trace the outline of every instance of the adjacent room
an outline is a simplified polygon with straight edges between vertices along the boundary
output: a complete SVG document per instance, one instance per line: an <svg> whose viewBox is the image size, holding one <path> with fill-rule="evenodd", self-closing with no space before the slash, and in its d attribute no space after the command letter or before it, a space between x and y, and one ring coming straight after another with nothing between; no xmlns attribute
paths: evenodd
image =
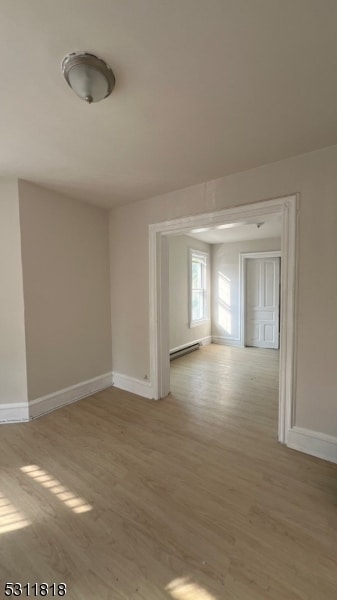
<svg viewBox="0 0 337 600"><path fill-rule="evenodd" d="M73 600L333 600L337 598L337 372L336 368L337 146L337 2L328 0L45 0L5 0L0 4L1 92L0 189L0 597L63 597Z"/></svg>
<svg viewBox="0 0 337 600"><path fill-rule="evenodd" d="M250 363L254 373L249 379L262 383L265 369L268 363L272 370L277 395L280 337L280 307L281 219L278 215L265 221L222 224L214 228L202 228L193 230L186 235L173 235L169 240L169 337L171 368L170 390L174 393L176 379L182 385L181 375L185 372L187 390L204 388L205 402L212 403L210 396L210 383L215 380L223 382L222 387L236 378L240 370L240 365ZM201 349L203 356L192 354L186 361L173 362L181 357ZM188 366L189 370L184 372L182 365ZM238 379L234 386L241 386ZM253 351L253 347L264 351ZM219 345L227 346L226 350Z"/></svg>

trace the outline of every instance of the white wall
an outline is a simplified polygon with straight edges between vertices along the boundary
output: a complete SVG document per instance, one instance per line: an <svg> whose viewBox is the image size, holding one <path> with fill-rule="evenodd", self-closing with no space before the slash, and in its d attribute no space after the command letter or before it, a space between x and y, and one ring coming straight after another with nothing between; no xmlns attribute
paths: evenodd
<svg viewBox="0 0 337 600"><path fill-rule="evenodd" d="M253 252L279 250L281 249L281 238L273 239L251 240L246 242L232 243L216 244L212 246L212 334L215 338L213 341L220 343L225 343L233 345L239 345L240 337L240 253L245 252ZM225 282L228 287L228 292L230 296L230 309L223 307L219 300L219 278L225 278Z"/></svg>
<svg viewBox="0 0 337 600"><path fill-rule="evenodd" d="M211 321L191 328L189 321L189 283L190 273L189 269L190 249L197 250L207 253L209 257L208 262L208 277L207 286L211 298L211 249L210 245L187 236L173 236L169 238L169 321L170 325L169 332L169 338L170 350L186 344L209 337L211 333Z"/></svg>
<svg viewBox="0 0 337 600"><path fill-rule="evenodd" d="M18 182L1 182L0 187L0 405L27 402L27 389L25 343L24 310L21 253L18 190Z"/></svg>
<svg viewBox="0 0 337 600"><path fill-rule="evenodd" d="M108 212L71 199L20 180L19 192L24 293L28 386L29 401L107 373L111 371L111 329L109 263Z"/></svg>
<svg viewBox="0 0 337 600"><path fill-rule="evenodd" d="M149 318L148 305L149 285L148 262L148 224L228 207L247 204L267 199L300 193L299 235L299 263L298 267L299 289L297 320L297 334L296 425L305 428L337 436L337 413L336 392L337 386L336 351L337 327L336 311L337 301L337 280L335 276L337 259L337 145L315 152L292 158L143 201L113 209L110 216L111 232L113 351L113 361L115 370L139 379L149 372Z"/></svg>

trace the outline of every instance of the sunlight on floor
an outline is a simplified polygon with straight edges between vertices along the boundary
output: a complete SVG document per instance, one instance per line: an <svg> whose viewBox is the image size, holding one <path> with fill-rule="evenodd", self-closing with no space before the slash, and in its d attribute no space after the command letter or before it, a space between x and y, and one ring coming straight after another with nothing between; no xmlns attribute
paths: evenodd
<svg viewBox="0 0 337 600"><path fill-rule="evenodd" d="M25 516L14 507L4 495L0 493L0 534L9 532L24 528L30 525L31 523Z"/></svg>
<svg viewBox="0 0 337 600"><path fill-rule="evenodd" d="M70 491L69 489L62 485L59 481L55 479L49 474L36 465L29 465L21 468L21 471L30 477L35 481L47 489L52 493L76 514L87 512L92 510L92 506L84 500Z"/></svg>
<svg viewBox="0 0 337 600"><path fill-rule="evenodd" d="M179 578L172 581L166 588L166 589L171 595L175 600L216 600L215 596L212 595L199 585L196 583L191 582L186 578Z"/></svg>

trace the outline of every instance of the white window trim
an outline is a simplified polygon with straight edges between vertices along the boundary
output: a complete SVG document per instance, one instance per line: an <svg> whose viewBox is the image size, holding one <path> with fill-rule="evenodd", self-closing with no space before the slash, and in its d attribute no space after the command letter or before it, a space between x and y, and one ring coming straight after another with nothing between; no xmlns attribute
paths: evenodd
<svg viewBox="0 0 337 600"><path fill-rule="evenodd" d="M209 313L210 309L209 292L208 285L209 271L208 273L209 265L209 254L205 252L191 248L189 250L189 327L192 328L202 325L209 322L210 318ZM194 256L198 257L205 261L206 270L206 274L204 286L204 303L205 308L204 313L205 316L201 319L195 320L192 319L192 260Z"/></svg>

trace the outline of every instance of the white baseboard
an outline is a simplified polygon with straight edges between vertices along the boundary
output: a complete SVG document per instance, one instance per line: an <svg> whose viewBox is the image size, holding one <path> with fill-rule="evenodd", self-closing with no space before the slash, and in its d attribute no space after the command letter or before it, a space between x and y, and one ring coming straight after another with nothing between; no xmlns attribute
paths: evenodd
<svg viewBox="0 0 337 600"><path fill-rule="evenodd" d="M132 377L117 373L113 372L113 386L122 390L130 392L142 397L149 399L153 399L154 397L152 386L149 381L137 379Z"/></svg>
<svg viewBox="0 0 337 600"><path fill-rule="evenodd" d="M212 343L217 344L229 346L241 347L241 344L240 339L231 338L223 336L212 336Z"/></svg>
<svg viewBox="0 0 337 600"><path fill-rule="evenodd" d="M112 373L107 373L91 379L74 385L45 396L35 399L29 403L29 417L33 419L62 407L63 406L73 403L80 399L107 388L112 385Z"/></svg>
<svg viewBox="0 0 337 600"><path fill-rule="evenodd" d="M288 447L331 462L337 463L337 437L331 436L326 434L295 426L288 431L287 442Z"/></svg>
<svg viewBox="0 0 337 600"><path fill-rule="evenodd" d="M176 352L184 349L194 344L200 343L199 344L203 346L204 346L208 345L212 343L212 338L211 336L207 336L202 338L191 341L176 347L169 350L170 353Z"/></svg>
<svg viewBox="0 0 337 600"><path fill-rule="evenodd" d="M28 402L21 402L23 403L1 404L0 407L0 423L11 423L24 422L29 421L29 407Z"/></svg>

